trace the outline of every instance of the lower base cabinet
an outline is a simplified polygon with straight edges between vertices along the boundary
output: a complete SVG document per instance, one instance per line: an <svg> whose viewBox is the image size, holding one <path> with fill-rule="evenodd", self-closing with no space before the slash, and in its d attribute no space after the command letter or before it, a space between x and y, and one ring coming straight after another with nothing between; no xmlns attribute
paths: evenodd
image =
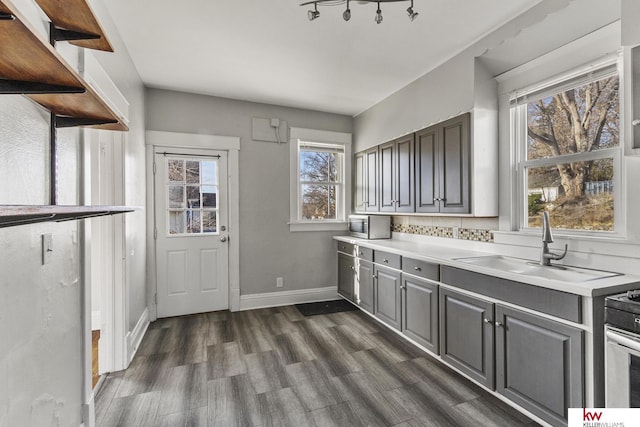
<svg viewBox="0 0 640 427"><path fill-rule="evenodd" d="M496 307L496 387L498 392L553 425L566 425L569 407L579 408L584 407L583 389L584 385L583 332L579 329L538 316L498 305Z"/></svg>
<svg viewBox="0 0 640 427"><path fill-rule="evenodd" d="M374 286L375 290L374 307L374 314L378 319L392 327L399 330L401 329L401 272L391 268L375 265L374 268Z"/></svg>
<svg viewBox="0 0 640 427"><path fill-rule="evenodd" d="M361 308L372 314L374 313L374 270L373 263L359 259L357 259L355 283L354 287L355 301Z"/></svg>
<svg viewBox="0 0 640 427"><path fill-rule="evenodd" d="M464 372L490 389L494 389L494 333L493 322L494 304L483 299L473 297L450 290L440 288L440 354L442 359Z"/></svg>
<svg viewBox="0 0 640 427"><path fill-rule="evenodd" d="M354 276L355 266L354 257L338 251L338 293L353 302L354 298Z"/></svg>
<svg viewBox="0 0 640 427"><path fill-rule="evenodd" d="M436 354L438 353L438 284L427 280L413 277L403 274L402 281L403 294L402 331L405 335Z"/></svg>

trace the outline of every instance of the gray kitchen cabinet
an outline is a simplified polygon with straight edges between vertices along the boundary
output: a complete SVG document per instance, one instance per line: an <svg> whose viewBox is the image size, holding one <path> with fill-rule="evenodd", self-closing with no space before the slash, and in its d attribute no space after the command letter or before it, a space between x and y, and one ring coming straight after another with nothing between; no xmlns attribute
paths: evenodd
<svg viewBox="0 0 640 427"><path fill-rule="evenodd" d="M374 314L379 320L396 329L401 330L401 316L402 303L401 296L401 272L395 269L375 264L374 269Z"/></svg>
<svg viewBox="0 0 640 427"><path fill-rule="evenodd" d="M358 212L376 212L379 210L378 195L378 146L358 153L354 157L354 172L355 176L354 201L354 210Z"/></svg>
<svg viewBox="0 0 640 427"><path fill-rule="evenodd" d="M342 252L338 252L338 293L349 300L354 302L354 286L355 266L354 257Z"/></svg>
<svg viewBox="0 0 640 427"><path fill-rule="evenodd" d="M425 129L416 133L416 161L416 212L431 213L470 213L470 180L469 176L470 160L470 115L467 113Z"/></svg>
<svg viewBox="0 0 640 427"><path fill-rule="evenodd" d="M407 274L402 274L402 287L403 291L402 302L402 331L405 335L438 355L438 284L432 281L412 276Z"/></svg>
<svg viewBox="0 0 640 427"><path fill-rule="evenodd" d="M384 144L379 146L380 168L379 167L380 181L380 211L387 212L414 212L415 187L414 154L414 134L410 134Z"/></svg>
<svg viewBox="0 0 640 427"><path fill-rule="evenodd" d="M494 331L493 324L494 304L486 300L463 294L441 287L439 295L440 320L440 354L443 360L464 372L468 375L489 388L494 389L495 380L494 373Z"/></svg>
<svg viewBox="0 0 640 427"><path fill-rule="evenodd" d="M496 389L500 393L553 425L567 424L567 407L584 407L583 389L584 385L583 330L554 321L497 304L496 309L495 336L496 342Z"/></svg>
<svg viewBox="0 0 640 427"><path fill-rule="evenodd" d="M355 295L355 302L363 309L372 314L374 313L374 268L372 262L359 259L357 259L355 282L355 287L354 291Z"/></svg>

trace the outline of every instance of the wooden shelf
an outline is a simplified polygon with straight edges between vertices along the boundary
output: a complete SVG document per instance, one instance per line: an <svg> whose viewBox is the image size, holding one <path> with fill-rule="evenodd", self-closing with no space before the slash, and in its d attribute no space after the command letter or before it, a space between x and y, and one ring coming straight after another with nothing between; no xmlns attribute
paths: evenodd
<svg viewBox="0 0 640 427"><path fill-rule="evenodd" d="M0 13L11 15L15 18L11 20L0 20L0 79L4 79L4 86L10 85L11 81L23 82L18 92L4 92L7 93L23 93L36 102L56 115L116 122L111 124L91 126L96 128L125 131L129 129L115 113L60 55L47 41L43 40L9 0L0 0ZM30 85L28 83L55 85L83 90L85 93L43 93L42 89L33 94L21 87Z"/></svg>
<svg viewBox="0 0 640 427"><path fill-rule="evenodd" d="M104 51L113 52L113 49L102 28L86 0L36 0L36 2L49 18L56 27L60 28L99 36L99 39L70 41L70 43L81 47L100 50Z"/></svg>
<svg viewBox="0 0 640 427"><path fill-rule="evenodd" d="M81 219L132 212L136 209L135 208L119 206L72 206L50 205L41 206L27 205L0 205L0 228L16 226L44 222L57 222Z"/></svg>

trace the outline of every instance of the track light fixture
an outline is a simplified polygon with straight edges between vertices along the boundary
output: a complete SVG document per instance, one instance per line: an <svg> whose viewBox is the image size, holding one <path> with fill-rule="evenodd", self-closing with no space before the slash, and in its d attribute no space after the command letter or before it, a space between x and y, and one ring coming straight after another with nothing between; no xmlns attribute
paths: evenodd
<svg viewBox="0 0 640 427"><path fill-rule="evenodd" d="M308 18L311 22L312 21L316 19L320 16L320 12L317 9L317 3L314 3L315 9L316 10L309 10L308 13Z"/></svg>
<svg viewBox="0 0 640 427"><path fill-rule="evenodd" d="M308 17L311 22L321 16L317 6L336 6L346 4L346 8L342 14L344 21L349 21L351 17L350 0L313 0L301 3L300 6L307 6L311 5L315 6L313 10L308 10ZM382 23L383 19L380 3L386 3L410 1L410 6L407 10L407 14L412 22L419 14L413 10L413 0L358 0L357 3L360 4L377 3L377 8L375 16L375 22L378 24Z"/></svg>
<svg viewBox="0 0 640 427"><path fill-rule="evenodd" d="M411 21L415 21L414 20L419 14L413 10L413 0L411 0L411 5L407 10L408 15Z"/></svg>
<svg viewBox="0 0 640 427"><path fill-rule="evenodd" d="M378 25L379 24L383 21L383 18L380 7L380 3L378 1L378 7L376 12L375 21Z"/></svg>
<svg viewBox="0 0 640 427"><path fill-rule="evenodd" d="M349 0L347 0L347 6L346 10L343 13L343 18L345 21L349 21L351 17L351 12L349 6Z"/></svg>

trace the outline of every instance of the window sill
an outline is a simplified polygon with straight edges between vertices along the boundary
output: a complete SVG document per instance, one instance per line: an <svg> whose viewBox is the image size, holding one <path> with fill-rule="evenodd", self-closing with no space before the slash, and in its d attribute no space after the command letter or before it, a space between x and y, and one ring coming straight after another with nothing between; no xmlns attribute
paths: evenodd
<svg viewBox="0 0 640 427"><path fill-rule="evenodd" d="M324 221L322 222L289 222L290 232L298 232L321 231L348 231L348 223L343 221Z"/></svg>

